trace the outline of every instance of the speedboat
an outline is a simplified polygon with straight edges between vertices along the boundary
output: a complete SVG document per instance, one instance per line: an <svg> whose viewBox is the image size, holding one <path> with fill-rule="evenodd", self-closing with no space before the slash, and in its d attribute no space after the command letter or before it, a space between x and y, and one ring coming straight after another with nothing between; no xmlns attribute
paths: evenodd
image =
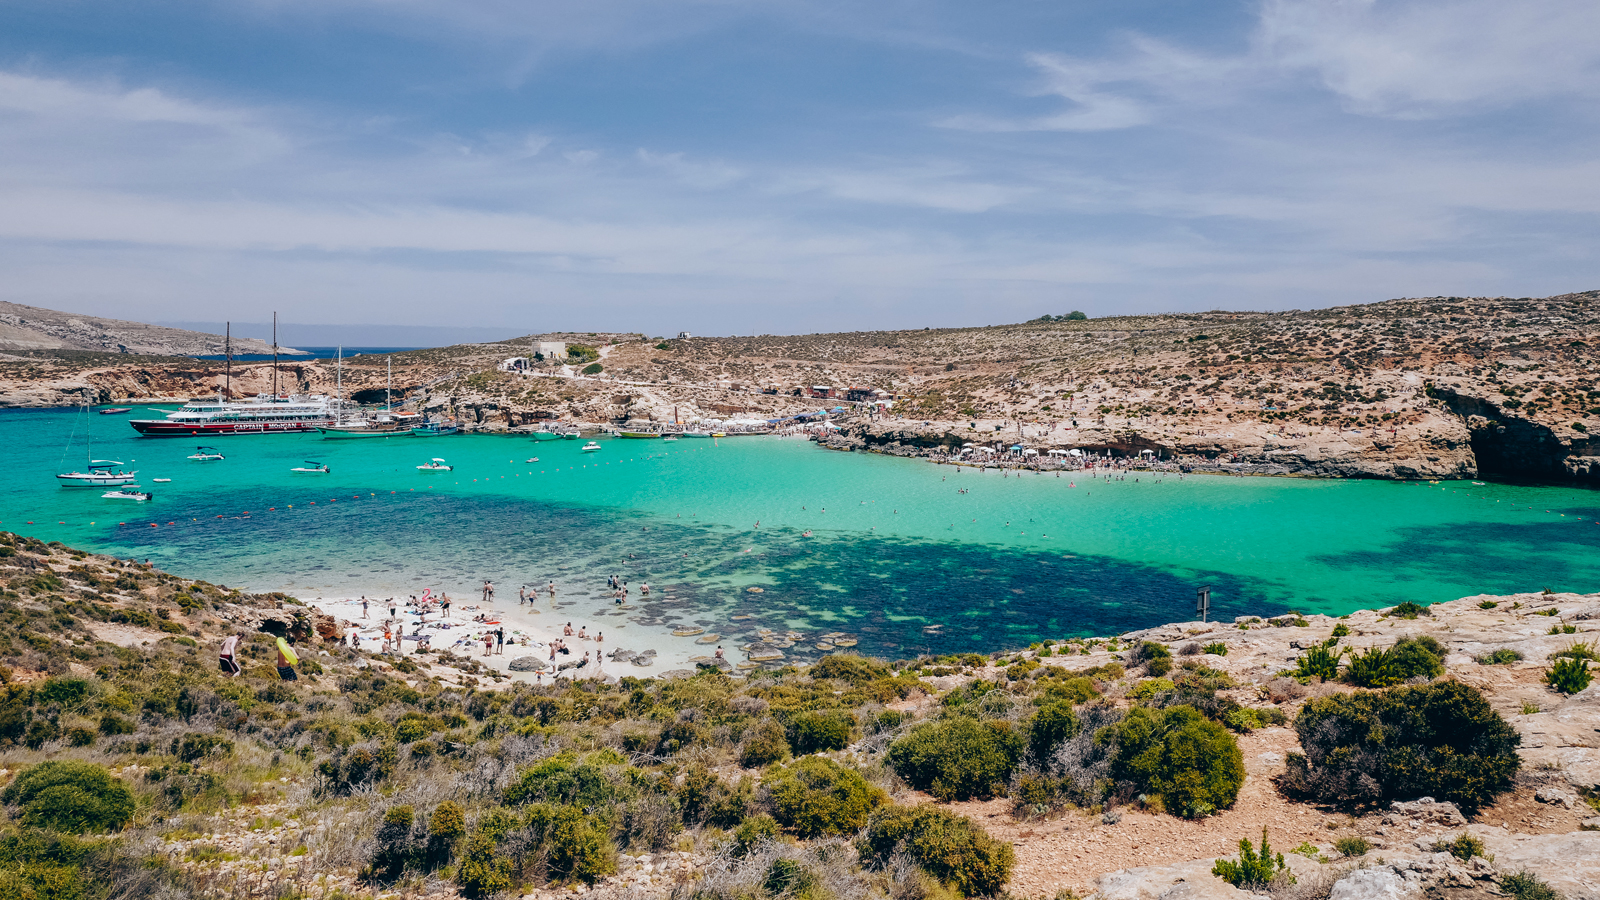
<svg viewBox="0 0 1600 900"><path fill-rule="evenodd" d="M453 471L453 467L446 464L445 460L441 458L434 458L428 463L417 466L417 470L425 472L438 471Z"/></svg>
<svg viewBox="0 0 1600 900"><path fill-rule="evenodd" d="M540 462L538 457L533 457L525 461L529 464Z"/></svg>
<svg viewBox="0 0 1600 900"><path fill-rule="evenodd" d="M187 459L198 461L220 461L226 458L214 448L201 446L197 448L197 452L188 456Z"/></svg>
<svg viewBox="0 0 1600 900"><path fill-rule="evenodd" d="M541 441L558 440L563 438L563 433L544 430L531 432L531 436L534 441Z"/></svg>
<svg viewBox="0 0 1600 900"><path fill-rule="evenodd" d="M576 427L562 432L560 434L563 439L572 440L576 440L581 436L581 432Z"/></svg>
<svg viewBox="0 0 1600 900"><path fill-rule="evenodd" d="M293 467L290 472L302 474L330 474L331 470L327 464L310 461L306 461L306 465L302 467Z"/></svg>
<svg viewBox="0 0 1600 900"><path fill-rule="evenodd" d="M130 485L126 487L104 493L102 497L106 499L131 500L141 502L153 500L153 493L137 490L138 485Z"/></svg>
<svg viewBox="0 0 1600 900"><path fill-rule="evenodd" d="M111 407L99 410L99 414L104 415L112 415L130 412L132 408L120 407Z"/></svg>
<svg viewBox="0 0 1600 900"><path fill-rule="evenodd" d="M692 431L686 431L682 432L681 436L687 438L709 438L713 436L710 433L697 430Z"/></svg>
<svg viewBox="0 0 1600 900"><path fill-rule="evenodd" d="M152 480L157 483L169 483L173 480L169 478L156 478Z"/></svg>
<svg viewBox="0 0 1600 900"><path fill-rule="evenodd" d="M593 441L589 441L580 449L585 453L598 451L602 449L600 444Z"/></svg>

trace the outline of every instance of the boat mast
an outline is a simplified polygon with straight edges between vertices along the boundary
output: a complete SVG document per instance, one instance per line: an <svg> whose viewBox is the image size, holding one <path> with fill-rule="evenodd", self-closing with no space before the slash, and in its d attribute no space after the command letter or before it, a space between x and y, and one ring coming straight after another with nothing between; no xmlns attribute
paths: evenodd
<svg viewBox="0 0 1600 900"><path fill-rule="evenodd" d="M277 312L273 313L273 373L272 392L274 401L278 398L278 361L277 322Z"/></svg>
<svg viewBox="0 0 1600 900"><path fill-rule="evenodd" d="M391 392L392 384L392 355L387 358L386 393L386 414L392 415L392 396Z"/></svg>
<svg viewBox="0 0 1600 900"><path fill-rule="evenodd" d="M225 323L225 387L226 399L231 400L231 322Z"/></svg>
<svg viewBox="0 0 1600 900"><path fill-rule="evenodd" d="M342 424L342 344L337 349L336 368L336 424Z"/></svg>

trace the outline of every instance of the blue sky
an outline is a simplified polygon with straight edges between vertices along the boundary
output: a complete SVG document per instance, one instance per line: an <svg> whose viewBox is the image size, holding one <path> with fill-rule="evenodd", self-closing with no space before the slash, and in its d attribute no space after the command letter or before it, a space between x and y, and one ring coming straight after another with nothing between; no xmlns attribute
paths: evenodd
<svg viewBox="0 0 1600 900"><path fill-rule="evenodd" d="M0 300L136 319L284 321L730 334L989 324L1082 308L1092 315L1220 308L1290 309L1434 294L1539 295L1598 287L1600 4L1569 2L1274 0L1259 3L996 0L987 3L712 0L234 0L230 2L9 0L0 14Z"/></svg>

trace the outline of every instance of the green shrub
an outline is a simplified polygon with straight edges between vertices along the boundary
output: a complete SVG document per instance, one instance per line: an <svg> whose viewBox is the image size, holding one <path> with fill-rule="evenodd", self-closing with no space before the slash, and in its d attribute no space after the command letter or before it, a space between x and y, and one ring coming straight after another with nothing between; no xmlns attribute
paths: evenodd
<svg viewBox="0 0 1600 900"><path fill-rule="evenodd" d="M839 712L814 712L803 712L791 720L788 737L792 751L796 756L825 751L842 750L849 744L853 722L846 714Z"/></svg>
<svg viewBox="0 0 1600 900"><path fill-rule="evenodd" d="M817 886L818 878L797 860L781 857L773 860L763 878L761 887L768 895L776 897L790 896L804 898L811 898Z"/></svg>
<svg viewBox="0 0 1600 900"><path fill-rule="evenodd" d="M1382 614L1387 617L1413 620L1421 616L1432 616L1426 605L1420 605L1411 601L1405 601Z"/></svg>
<svg viewBox="0 0 1600 900"><path fill-rule="evenodd" d="M456 844L466 834L466 823L464 809L454 801L446 800L437 806L430 817L425 855L426 864L431 868L444 864L453 858Z"/></svg>
<svg viewBox="0 0 1600 900"><path fill-rule="evenodd" d="M1061 680L1051 680L1043 690L1042 697L1049 700L1060 700L1075 705L1087 702L1100 694L1091 678L1079 675Z"/></svg>
<svg viewBox="0 0 1600 900"><path fill-rule="evenodd" d="M1594 643L1584 643L1578 642L1549 655L1551 659L1566 658L1581 660L1595 661L1600 658L1596 653Z"/></svg>
<svg viewBox="0 0 1600 900"><path fill-rule="evenodd" d="M1561 895L1535 875L1525 871L1500 876L1498 884L1500 890L1514 900L1562 900Z"/></svg>
<svg viewBox="0 0 1600 900"><path fill-rule="evenodd" d="M773 720L766 720L748 731L740 750L740 764L747 768L761 768L784 759L789 755L790 748L784 729Z"/></svg>
<svg viewBox="0 0 1600 900"><path fill-rule="evenodd" d="M1166 646L1156 642L1144 641L1134 650L1133 657L1134 662L1142 662L1146 665L1147 673L1150 677L1162 677L1171 671L1173 665L1171 652Z"/></svg>
<svg viewBox="0 0 1600 900"><path fill-rule="evenodd" d="M1348 636L1352 631L1345 622L1338 622L1331 631L1331 636L1336 639Z"/></svg>
<svg viewBox="0 0 1600 900"><path fill-rule="evenodd" d="M374 837L375 848L369 872L370 876L379 882L388 883L399 878L417 850L413 844L414 807L402 804L386 811Z"/></svg>
<svg viewBox="0 0 1600 900"><path fill-rule="evenodd" d="M1255 851L1247 838L1240 840L1240 855L1238 860L1218 859L1213 868L1213 874L1235 887L1247 889L1263 889L1273 886L1276 881L1285 880L1292 884L1294 880L1281 853L1274 856L1268 843L1267 832L1264 827L1259 852Z"/></svg>
<svg viewBox="0 0 1600 900"><path fill-rule="evenodd" d="M771 816L760 814L748 818L738 825L733 834L732 854L737 857L744 857L756 846L766 841L777 839L781 833L781 827Z"/></svg>
<svg viewBox="0 0 1600 900"><path fill-rule="evenodd" d="M1134 687L1130 694L1133 699L1142 701L1175 690L1176 686L1172 680L1164 678L1149 678L1140 681Z"/></svg>
<svg viewBox="0 0 1600 900"><path fill-rule="evenodd" d="M35 688L35 699L37 703L44 704L57 703L64 707L74 707L83 702L92 693L92 684L85 679L74 677L56 677L44 681Z"/></svg>
<svg viewBox="0 0 1600 900"><path fill-rule="evenodd" d="M1575 694L1588 687L1592 677L1588 667L1588 661L1582 659L1560 658L1555 660L1543 677L1543 681L1556 691L1566 694Z"/></svg>
<svg viewBox="0 0 1600 900"><path fill-rule="evenodd" d="M1509 648L1501 648L1477 657L1474 660L1481 665L1505 665L1520 661L1524 658L1520 652Z"/></svg>
<svg viewBox="0 0 1600 900"><path fill-rule="evenodd" d="M772 772L763 780L776 821L805 839L821 835L854 833L863 826L872 810L886 799L882 791L868 784L860 772L823 757L807 756Z"/></svg>
<svg viewBox="0 0 1600 900"><path fill-rule="evenodd" d="M1363 838L1359 836L1347 836L1337 839L1334 843L1334 847L1343 857L1352 857L1363 856L1371 849L1371 845Z"/></svg>
<svg viewBox="0 0 1600 900"><path fill-rule="evenodd" d="M1392 657L1387 650L1374 647L1351 657L1342 677L1344 681L1359 687L1374 688L1386 687L1398 683L1401 679L1396 673L1392 665Z"/></svg>
<svg viewBox="0 0 1600 900"><path fill-rule="evenodd" d="M1433 842L1430 848L1433 852L1443 852L1448 853L1464 861L1471 860L1474 856L1485 857L1486 848L1482 841L1466 833L1461 833L1452 840L1438 839Z"/></svg>
<svg viewBox="0 0 1600 900"><path fill-rule="evenodd" d="M1457 682L1447 681L1419 686L1327 697L1306 704L1294 724L1305 754L1291 754L1280 784L1292 795L1321 802L1362 805L1429 796L1456 803L1469 813L1493 801L1494 796L1510 788L1512 776L1518 771L1520 735L1499 716L1476 689Z"/></svg>
<svg viewBox="0 0 1600 900"><path fill-rule="evenodd" d="M1160 710L1134 708L1115 729L1116 750L1111 772L1115 780L1132 783L1141 793L1158 795L1169 812L1189 818L1202 817L1233 804L1246 774L1237 740L1221 725L1207 719L1192 706L1182 705Z"/></svg>
<svg viewBox="0 0 1600 900"><path fill-rule="evenodd" d="M0 799L7 804L21 807L21 822L26 826L73 834L96 833L119 829L131 820L136 807L132 793L125 784L111 776L105 767L78 761L50 761L27 768L0 793Z"/></svg>
<svg viewBox="0 0 1600 900"><path fill-rule="evenodd" d="M474 834L464 848L455 875L455 883L461 887L463 895L469 898L481 898L507 890L512 887L512 861L498 854L498 842L493 834L480 831Z"/></svg>
<svg viewBox="0 0 1600 900"><path fill-rule="evenodd" d="M603 364L596 362L586 366L581 370L582 374L589 375L598 374L603 371Z"/></svg>
<svg viewBox="0 0 1600 900"><path fill-rule="evenodd" d="M234 747L232 742L214 734L190 733L173 739L170 746L170 753L182 762L196 762L214 756L226 756L232 754Z"/></svg>
<svg viewBox="0 0 1600 900"><path fill-rule="evenodd" d="M1071 702L1057 701L1042 705L1028 725L1028 749L1030 756L1036 763L1041 764L1048 760L1060 744L1078 731L1078 721Z"/></svg>
<svg viewBox="0 0 1600 900"><path fill-rule="evenodd" d="M1478 603L1478 608L1483 609L1494 609L1499 605L1497 601L1485 600Z"/></svg>
<svg viewBox="0 0 1600 900"><path fill-rule="evenodd" d="M995 896L1000 894L1014 865L1014 852L1010 844L993 839L971 820L936 807L923 806L914 808L885 806L873 814L858 845L862 858L881 865L898 852L904 851L923 869L935 878L966 896Z"/></svg>
<svg viewBox="0 0 1600 900"><path fill-rule="evenodd" d="M1221 642L1214 642L1205 645L1202 649L1203 654L1227 657L1228 653L1228 649L1226 644Z"/></svg>
<svg viewBox="0 0 1600 900"><path fill-rule="evenodd" d="M888 759L892 768L913 787L930 793L942 800L965 800L1002 794L1021 753L1021 741L1005 722L981 723L967 716L953 716L943 720L921 724L889 747Z"/></svg>
<svg viewBox="0 0 1600 900"><path fill-rule="evenodd" d="M1310 648L1296 660L1296 666L1291 674L1297 678L1320 678L1324 680L1332 680L1337 676L1340 662L1344 652L1342 648L1336 651L1326 642Z"/></svg>
<svg viewBox="0 0 1600 900"><path fill-rule="evenodd" d="M848 654L835 654L824 657L811 667L808 674L814 678L836 678L858 686L882 678L890 677L892 673L887 666L858 655Z"/></svg>
<svg viewBox="0 0 1600 900"><path fill-rule="evenodd" d="M614 872L616 852L604 825L578 807L538 804L530 808L526 828L545 848L549 874L552 880L565 881L569 880L582 881L591 885L603 877Z"/></svg>
<svg viewBox="0 0 1600 900"><path fill-rule="evenodd" d="M1418 677L1435 678L1444 673L1443 661L1447 653L1446 649L1432 636L1403 637L1390 648L1391 667L1402 680Z"/></svg>
<svg viewBox="0 0 1600 900"><path fill-rule="evenodd" d="M582 762L573 754L563 753L544 760L524 771L517 783L506 789L504 796L506 804L519 804L541 802L561 805L570 804L587 807L608 805L618 799L617 792L601 766L590 762Z"/></svg>

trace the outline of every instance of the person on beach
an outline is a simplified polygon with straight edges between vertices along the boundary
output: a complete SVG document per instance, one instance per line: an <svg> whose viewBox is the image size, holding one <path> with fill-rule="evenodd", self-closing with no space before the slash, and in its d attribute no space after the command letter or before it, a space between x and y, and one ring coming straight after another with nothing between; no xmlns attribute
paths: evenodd
<svg viewBox="0 0 1600 900"><path fill-rule="evenodd" d="M578 639L583 640L587 640L590 638L586 632L586 628L580 625L577 635Z"/></svg>
<svg viewBox="0 0 1600 900"><path fill-rule="evenodd" d="M527 596L526 585L519 589L519 607L525 604L527 600Z"/></svg>
<svg viewBox="0 0 1600 900"><path fill-rule="evenodd" d="M486 632L482 638L484 645L484 654L485 658L491 654L494 643L495 636L493 632Z"/></svg>
<svg viewBox="0 0 1600 900"><path fill-rule="evenodd" d="M549 596L553 599L556 594L556 588L552 580L548 586L548 590Z"/></svg>
<svg viewBox="0 0 1600 900"><path fill-rule="evenodd" d="M574 633L571 622L568 622L564 627L563 632L563 636L572 636Z"/></svg>
<svg viewBox="0 0 1600 900"><path fill-rule="evenodd" d="M291 651L284 638L277 638L277 669L281 681L297 681L297 674L293 666L295 660L290 658Z"/></svg>
<svg viewBox="0 0 1600 900"><path fill-rule="evenodd" d="M390 619L396 618L397 608L395 599L391 597L388 601L389 615Z"/></svg>
<svg viewBox="0 0 1600 900"><path fill-rule="evenodd" d="M647 582L641 583L641 596L648 596L650 593L650 588Z"/></svg>
<svg viewBox="0 0 1600 900"><path fill-rule="evenodd" d="M383 638L382 652L388 654L392 652L393 636L392 629L389 623L386 622L384 627Z"/></svg>
<svg viewBox="0 0 1600 900"><path fill-rule="evenodd" d="M603 632L597 632L595 639L597 644L603 644L604 640L603 636Z"/></svg>
<svg viewBox="0 0 1600 900"><path fill-rule="evenodd" d="M556 657L557 647L558 642L553 640L552 640L549 646L549 660L554 661Z"/></svg>
<svg viewBox="0 0 1600 900"><path fill-rule="evenodd" d="M363 595L361 599L362 611L362 616L364 619L368 617L368 609L369 601Z"/></svg>
<svg viewBox="0 0 1600 900"><path fill-rule="evenodd" d="M451 602L446 594L441 596L442 599L441 604L443 618L448 618L449 616Z"/></svg>
<svg viewBox="0 0 1600 900"><path fill-rule="evenodd" d="M238 662L237 655L239 645L246 638L242 632L237 634L229 635L222 643L219 656L220 670L234 678L242 673L242 668Z"/></svg>
<svg viewBox="0 0 1600 900"><path fill-rule="evenodd" d="M498 628L494 631L496 643L496 655L503 655L503 648L505 639L504 628Z"/></svg>
<svg viewBox="0 0 1600 900"><path fill-rule="evenodd" d="M714 655L716 659L721 660L725 658L723 646L719 645L716 649Z"/></svg>

